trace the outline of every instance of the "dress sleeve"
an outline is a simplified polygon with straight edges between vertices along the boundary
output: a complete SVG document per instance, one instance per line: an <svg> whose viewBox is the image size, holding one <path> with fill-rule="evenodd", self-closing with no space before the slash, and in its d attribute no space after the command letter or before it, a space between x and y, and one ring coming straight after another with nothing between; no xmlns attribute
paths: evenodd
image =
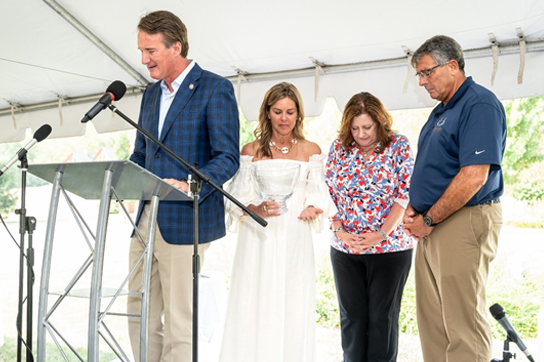
<svg viewBox="0 0 544 362"><path fill-rule="evenodd" d="M227 188L227 192L230 194L244 205L255 204L259 204L261 201L260 197L254 189L251 177L252 162L253 156L242 155L240 158L240 167ZM245 217L242 209L225 197L226 226L228 230L232 232L237 232L239 222Z"/></svg>
<svg viewBox="0 0 544 362"><path fill-rule="evenodd" d="M414 162L409 141L405 136L400 136L397 145L394 158L395 158L397 179L396 184L395 201L404 208L406 208L409 202L409 187L413 170Z"/></svg>
<svg viewBox="0 0 544 362"><path fill-rule="evenodd" d="M338 161L337 149L339 145L339 141L337 138L331 145L327 160L325 174L325 181L327 185L329 194L334 204L339 211L339 205L341 205L341 200L339 195L336 190L337 170L337 159ZM336 214L331 216L331 223L342 219L338 210Z"/></svg>
<svg viewBox="0 0 544 362"><path fill-rule="evenodd" d="M328 191L325 179L324 160L326 156L322 154L311 155L309 162L309 170L307 183L306 198L304 208L312 205L315 207L323 210L323 214L318 215L316 219L311 222L311 226L316 233L322 232L324 224L323 221L336 214L337 210Z"/></svg>

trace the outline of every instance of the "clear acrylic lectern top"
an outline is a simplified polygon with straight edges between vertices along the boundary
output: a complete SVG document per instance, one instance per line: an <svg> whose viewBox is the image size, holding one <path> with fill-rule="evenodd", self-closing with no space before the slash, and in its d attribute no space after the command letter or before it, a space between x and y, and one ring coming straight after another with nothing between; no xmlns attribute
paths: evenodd
<svg viewBox="0 0 544 362"><path fill-rule="evenodd" d="M151 200L152 195L157 195L161 201L186 201L193 200L191 197L167 183L149 171L130 161L111 161L64 163L36 164L28 166L28 172L53 184L57 171L61 170L64 174L62 182L63 188L85 199L101 199L104 177L104 170L110 168L113 172L112 185L121 200Z"/></svg>

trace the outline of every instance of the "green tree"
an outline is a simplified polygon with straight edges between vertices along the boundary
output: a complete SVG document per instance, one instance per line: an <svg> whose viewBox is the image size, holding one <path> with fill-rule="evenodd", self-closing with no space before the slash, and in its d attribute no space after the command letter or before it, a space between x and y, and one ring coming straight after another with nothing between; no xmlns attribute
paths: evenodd
<svg viewBox="0 0 544 362"><path fill-rule="evenodd" d="M544 160L544 123L541 118L544 110L544 97L527 98L511 100L504 102L507 119L507 134L506 148L502 165L506 184L514 185L520 182L520 174L525 170Z"/></svg>
<svg viewBox="0 0 544 362"><path fill-rule="evenodd" d="M20 184L18 177L20 173L16 167L8 170L1 176L0 181L0 213L4 216L9 214L13 212L16 206L16 203L18 198L16 190Z"/></svg>
<svg viewBox="0 0 544 362"><path fill-rule="evenodd" d="M240 110L239 123L240 121L240 149L246 144L255 140L255 137L253 133L254 130L257 125L257 122L252 122L247 120Z"/></svg>
<svg viewBox="0 0 544 362"><path fill-rule="evenodd" d="M0 213L3 215L8 215L14 211L18 197L16 190L20 185L21 172L19 167L20 163L18 160L13 166L0 176ZM21 146L21 142L17 143L0 144L0 154L4 156L0 159L0 163L3 165L9 161L23 146Z"/></svg>
<svg viewBox="0 0 544 362"><path fill-rule="evenodd" d="M125 133L121 133L123 134L120 134L116 141L114 149L115 149L115 154L118 160L128 160L130 156L130 141L128 135Z"/></svg>

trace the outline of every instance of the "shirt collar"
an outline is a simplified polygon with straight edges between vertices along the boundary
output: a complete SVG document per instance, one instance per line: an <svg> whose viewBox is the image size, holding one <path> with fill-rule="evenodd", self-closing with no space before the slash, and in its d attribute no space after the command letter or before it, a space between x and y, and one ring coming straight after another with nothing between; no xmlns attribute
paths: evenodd
<svg viewBox="0 0 544 362"><path fill-rule="evenodd" d="M471 76L468 76L450 100L445 106L443 102L441 102L437 108L437 113L442 113L447 110L453 108L457 101L459 101L467 91L468 89L474 82Z"/></svg>
<svg viewBox="0 0 544 362"><path fill-rule="evenodd" d="M170 92L170 91L164 80L161 80L160 84L163 94L171 95L176 94L179 88L185 79L188 74L193 68L195 64L196 63L192 60L191 59L189 64L184 70L172 83L173 92Z"/></svg>

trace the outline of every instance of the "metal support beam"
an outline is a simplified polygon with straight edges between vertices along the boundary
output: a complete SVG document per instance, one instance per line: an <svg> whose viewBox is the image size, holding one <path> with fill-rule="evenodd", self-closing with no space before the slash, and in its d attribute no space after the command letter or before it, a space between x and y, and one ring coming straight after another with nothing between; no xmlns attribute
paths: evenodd
<svg viewBox="0 0 544 362"><path fill-rule="evenodd" d="M45 102L26 105L17 104L14 109L14 113L19 113L43 110L48 109L55 108L59 108L59 103L58 98L57 100ZM95 102L105 93L103 93L89 95L71 98L67 97L63 97L63 104L67 106L84 103ZM135 87L127 89L125 96L125 98L129 95L136 95L142 93L146 89L141 87ZM0 109L0 116L11 115L12 111L11 108L7 108L3 109Z"/></svg>
<svg viewBox="0 0 544 362"><path fill-rule="evenodd" d="M320 68L327 74L351 72L363 70L370 70L406 66L407 55L402 57L380 60L338 65L324 65ZM243 78L246 82L279 79L283 80L290 78L309 76L315 76L315 65L309 68L274 72L252 74L243 72ZM488 47L464 50L465 59L471 59L493 57L493 52L491 46ZM58 100L53 101L29 105L18 105L14 112L34 111L49 108L58 107ZM515 43L500 43L500 52L501 56L515 54L520 54L519 45L516 41ZM95 101L103 94L92 95L65 99L67 105ZM533 42L527 42L527 53L536 52L544 52L544 41L537 41ZM0 116L12 115L12 109L10 108L0 109ZM127 95L131 92L135 94L143 92L143 88L137 87L127 90ZM239 75L235 75L227 77L233 84L237 84L239 80Z"/></svg>
<svg viewBox="0 0 544 362"><path fill-rule="evenodd" d="M42 0L54 10L63 18L94 44L98 48L137 81L139 85L145 86L149 85L148 80L137 71L115 52L110 48L100 39L60 5L54 0Z"/></svg>
<svg viewBox="0 0 544 362"><path fill-rule="evenodd" d="M326 65L322 66L323 71L327 74L350 72L362 70L369 70L395 67L406 66L406 56L403 57L339 65ZM248 82L255 81L275 79L281 79L315 75L315 66L307 68L292 70L265 73L253 74L248 73L244 75ZM464 50L464 54L465 60L479 58L492 57L492 51L490 47ZM519 44L517 43L501 43L500 49L502 55L519 54ZM544 52L544 41L537 41L533 42L527 42L528 53L533 52ZM225 77L232 82L236 82L237 76Z"/></svg>

